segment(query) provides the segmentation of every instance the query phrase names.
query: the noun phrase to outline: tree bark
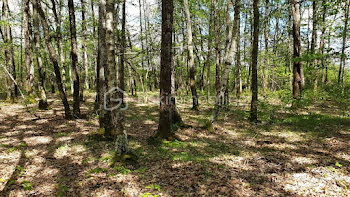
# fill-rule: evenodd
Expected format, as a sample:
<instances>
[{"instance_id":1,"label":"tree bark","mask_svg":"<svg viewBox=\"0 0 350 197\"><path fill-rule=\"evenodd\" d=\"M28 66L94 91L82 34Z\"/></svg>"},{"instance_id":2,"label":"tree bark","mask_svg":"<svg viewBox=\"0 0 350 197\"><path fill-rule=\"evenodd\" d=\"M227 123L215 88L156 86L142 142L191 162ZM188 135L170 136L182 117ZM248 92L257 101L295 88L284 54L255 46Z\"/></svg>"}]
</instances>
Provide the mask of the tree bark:
<instances>
[{"instance_id":1,"label":"tree bark","mask_svg":"<svg viewBox=\"0 0 350 197\"><path fill-rule=\"evenodd\" d=\"M57 86L59 91L60 97L64 106L65 113L65 117L66 119L70 119L72 117L68 101L66 95L66 94L63 88L60 70L58 62L57 54L55 52L52 46L51 39L49 32L49 30L47 20L44 11L42 10L40 0L34 0L35 2L35 6L34 6L37 11L38 12L41 19L41 23L43 28L45 41L46 44L49 52L50 58L53 64L55 73Z\"/></svg>"},{"instance_id":2,"label":"tree bark","mask_svg":"<svg viewBox=\"0 0 350 197\"><path fill-rule=\"evenodd\" d=\"M341 85L342 88L344 85L344 76L345 66L346 56L345 52L346 46L347 36L348 26L348 22L350 6L350 0L346 0L345 17L344 23L343 38L341 54L340 65L338 75L338 85Z\"/></svg>"},{"instance_id":3,"label":"tree bark","mask_svg":"<svg viewBox=\"0 0 350 197\"><path fill-rule=\"evenodd\" d=\"M293 46L294 52L293 56L294 60L293 69L293 97L296 99L301 98L304 87L305 82L304 81L304 73L302 64L300 59L301 55L301 48L300 27L300 0L291 0L291 8L293 19Z\"/></svg>"},{"instance_id":4,"label":"tree bark","mask_svg":"<svg viewBox=\"0 0 350 197\"><path fill-rule=\"evenodd\" d=\"M240 51L241 41L240 24L241 24L240 17L240 9L239 12L236 16L237 16L237 23L236 42L237 45L236 48L237 49L236 56L235 75L235 81L236 97L239 98L242 92L242 81L241 62L241 55ZM236 4L240 4L240 0L236 0Z\"/></svg>"},{"instance_id":5,"label":"tree bark","mask_svg":"<svg viewBox=\"0 0 350 197\"><path fill-rule=\"evenodd\" d=\"M264 32L265 50L264 64L263 71L263 90L266 90L268 87L268 83L269 83L268 79L269 61L269 27L269 6L269 0L266 0L265 5L265 25Z\"/></svg>"},{"instance_id":6,"label":"tree bark","mask_svg":"<svg viewBox=\"0 0 350 197\"><path fill-rule=\"evenodd\" d=\"M214 17L213 15L214 23L215 41L216 59L216 76L215 87L217 94L218 94L220 86L220 70L221 72L220 63L220 50L219 46L220 42L219 26L218 21L218 17L217 0L212 0L212 1L214 8L213 7L214 13Z\"/></svg>"},{"instance_id":7,"label":"tree bark","mask_svg":"<svg viewBox=\"0 0 350 197\"><path fill-rule=\"evenodd\" d=\"M80 86L78 69L77 67L78 63L77 42L76 30L75 13L74 3L73 0L68 0L69 16L70 25L70 29L71 53L71 66L73 74L73 115L76 117L80 117L80 101L79 90L80 92L79 86Z\"/></svg>"},{"instance_id":8,"label":"tree bark","mask_svg":"<svg viewBox=\"0 0 350 197\"><path fill-rule=\"evenodd\" d=\"M99 0L99 11L98 34L98 45L97 62L96 77L97 81L96 88L96 95L97 93L96 100L95 109L97 110L99 117L99 126L104 129L108 123L106 120L107 114L105 110L105 104L106 100L104 99L107 91L107 85L106 74L105 69L107 65L106 48L106 22L105 24L106 16L106 0ZM106 131L104 133L106 137L110 137L112 135Z\"/></svg>"},{"instance_id":9,"label":"tree bark","mask_svg":"<svg viewBox=\"0 0 350 197\"><path fill-rule=\"evenodd\" d=\"M26 90L28 95L30 95L33 93L34 81L34 66L32 60L32 48L31 44L32 40L32 29L30 21L31 16L30 15L30 5L29 0L25 0L24 3L24 14L23 18L24 30L24 34L25 52L25 56L26 76Z\"/></svg>"},{"instance_id":10,"label":"tree bark","mask_svg":"<svg viewBox=\"0 0 350 197\"><path fill-rule=\"evenodd\" d=\"M86 34L86 30L85 7L85 0L81 0L81 6L82 24L82 29L81 33L82 39L81 52L82 52L81 71L80 92L80 101L84 101L84 89L89 89L88 72L88 62L86 44L86 39L87 35Z\"/></svg>"},{"instance_id":11,"label":"tree bark","mask_svg":"<svg viewBox=\"0 0 350 197\"><path fill-rule=\"evenodd\" d=\"M313 6L312 4L313 9L312 24L312 28L313 28L312 32L311 47L310 56L311 54L311 66L314 70L314 91L318 90L317 89L317 85L318 71L318 66L315 55L317 42L317 34L318 12L318 3L317 5L318 0L313 0Z\"/></svg>"},{"instance_id":12,"label":"tree bark","mask_svg":"<svg viewBox=\"0 0 350 197\"><path fill-rule=\"evenodd\" d=\"M160 81L160 112L158 132L157 132L156 136L162 138L171 138L174 134L172 129L173 115L173 108L171 100L172 96L171 91L171 75L173 54L172 51L172 44L173 22L173 18L174 4L173 0L162 0L162 23L161 46L161 58Z\"/></svg>"},{"instance_id":13,"label":"tree bark","mask_svg":"<svg viewBox=\"0 0 350 197\"><path fill-rule=\"evenodd\" d=\"M106 72L108 79L107 88L109 94L107 96L107 107L110 108L108 113L110 113L110 121L109 125L105 125L106 131L109 130L108 132L112 135L115 140L115 156L120 159L123 155L129 152L127 136L123 123L124 121L123 109L124 105L123 99L124 89L124 81L120 81L124 79L124 72L118 72L119 86L118 86L116 69L115 52L115 42L114 33L115 29L114 26L115 0L106 0L106 33L107 61ZM125 51L125 11L125 0L123 2L123 15L122 26L124 26L124 35L122 35L124 41L122 41L122 50ZM124 62L124 59L120 60ZM120 105L116 106L113 105Z\"/></svg>"},{"instance_id":14,"label":"tree bark","mask_svg":"<svg viewBox=\"0 0 350 197\"><path fill-rule=\"evenodd\" d=\"M198 110L198 99L196 85L196 81L195 77L196 75L196 70L194 60L193 44L192 29L192 25L188 0L184 0L184 6L186 18L187 30L187 39L188 57L189 75L190 85L192 96L192 109L194 110Z\"/></svg>"},{"instance_id":15,"label":"tree bark","mask_svg":"<svg viewBox=\"0 0 350 197\"><path fill-rule=\"evenodd\" d=\"M251 87L252 95L251 105L250 114L250 121L255 122L259 121L258 120L257 111L258 113L258 80L257 82L258 77L257 68L258 58L258 54L259 34L259 17L258 0L254 0L253 3L254 21L253 28L254 26L253 34L253 38L252 59L252 83Z\"/></svg>"},{"instance_id":16,"label":"tree bark","mask_svg":"<svg viewBox=\"0 0 350 197\"><path fill-rule=\"evenodd\" d=\"M39 97L39 109L47 109L48 105L46 94L45 85L44 81L45 79L42 61L40 49L41 49L41 47L40 40L41 42L40 33L40 22L38 14L36 9L34 9L33 11L33 15L34 35L34 42L35 46L34 49L35 53L35 57L37 64L38 73Z\"/></svg>"}]
</instances>

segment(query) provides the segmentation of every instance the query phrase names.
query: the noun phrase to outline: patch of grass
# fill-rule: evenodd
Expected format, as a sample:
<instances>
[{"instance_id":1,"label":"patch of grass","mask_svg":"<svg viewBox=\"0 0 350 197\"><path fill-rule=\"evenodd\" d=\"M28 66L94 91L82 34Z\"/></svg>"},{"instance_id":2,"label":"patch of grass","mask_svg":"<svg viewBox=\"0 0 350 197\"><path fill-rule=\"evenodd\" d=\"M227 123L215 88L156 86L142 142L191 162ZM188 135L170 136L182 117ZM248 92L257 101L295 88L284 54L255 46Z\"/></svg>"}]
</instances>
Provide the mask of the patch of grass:
<instances>
[{"instance_id":1,"label":"patch of grass","mask_svg":"<svg viewBox=\"0 0 350 197\"><path fill-rule=\"evenodd\" d=\"M140 168L135 170L136 173L145 173L147 169L146 167L142 167Z\"/></svg>"},{"instance_id":2,"label":"patch of grass","mask_svg":"<svg viewBox=\"0 0 350 197\"><path fill-rule=\"evenodd\" d=\"M148 193L141 194L141 196L139 197L157 197L159 196L155 194L154 196L152 193L146 192Z\"/></svg>"},{"instance_id":3,"label":"patch of grass","mask_svg":"<svg viewBox=\"0 0 350 197\"><path fill-rule=\"evenodd\" d=\"M108 170L105 168L101 168L97 167L97 168L92 169L88 172L96 174L103 172L106 172Z\"/></svg>"},{"instance_id":4,"label":"patch of grass","mask_svg":"<svg viewBox=\"0 0 350 197\"><path fill-rule=\"evenodd\" d=\"M57 196L60 197L66 196L63 194L67 193L65 192L68 191L68 187L66 185L62 184L58 184L57 192Z\"/></svg>"},{"instance_id":5,"label":"patch of grass","mask_svg":"<svg viewBox=\"0 0 350 197\"><path fill-rule=\"evenodd\" d=\"M126 167L121 166L117 166L117 167L112 168L119 173L125 175L129 174L130 172L131 174L131 170L124 168Z\"/></svg>"},{"instance_id":6,"label":"patch of grass","mask_svg":"<svg viewBox=\"0 0 350 197\"><path fill-rule=\"evenodd\" d=\"M112 158L109 156L103 156L100 160L103 162L107 162Z\"/></svg>"},{"instance_id":7,"label":"patch of grass","mask_svg":"<svg viewBox=\"0 0 350 197\"><path fill-rule=\"evenodd\" d=\"M25 172L24 168L19 165L18 166L17 164L16 169L19 173L19 177L20 176Z\"/></svg>"},{"instance_id":8,"label":"patch of grass","mask_svg":"<svg viewBox=\"0 0 350 197\"><path fill-rule=\"evenodd\" d=\"M155 184L150 184L152 185L149 185L144 188L149 189L157 190L159 193L161 190L161 189L159 185Z\"/></svg>"},{"instance_id":9,"label":"patch of grass","mask_svg":"<svg viewBox=\"0 0 350 197\"><path fill-rule=\"evenodd\" d=\"M31 190L33 185L33 184L28 181L23 181L21 184L22 188L25 190Z\"/></svg>"},{"instance_id":10,"label":"patch of grass","mask_svg":"<svg viewBox=\"0 0 350 197\"><path fill-rule=\"evenodd\" d=\"M55 133L54 136L56 138L64 136L68 136L68 133L62 132L58 132L60 133Z\"/></svg>"},{"instance_id":11,"label":"patch of grass","mask_svg":"<svg viewBox=\"0 0 350 197\"><path fill-rule=\"evenodd\" d=\"M11 153L17 150L18 149L14 146L15 147L10 147L8 150L9 153Z\"/></svg>"}]
</instances>

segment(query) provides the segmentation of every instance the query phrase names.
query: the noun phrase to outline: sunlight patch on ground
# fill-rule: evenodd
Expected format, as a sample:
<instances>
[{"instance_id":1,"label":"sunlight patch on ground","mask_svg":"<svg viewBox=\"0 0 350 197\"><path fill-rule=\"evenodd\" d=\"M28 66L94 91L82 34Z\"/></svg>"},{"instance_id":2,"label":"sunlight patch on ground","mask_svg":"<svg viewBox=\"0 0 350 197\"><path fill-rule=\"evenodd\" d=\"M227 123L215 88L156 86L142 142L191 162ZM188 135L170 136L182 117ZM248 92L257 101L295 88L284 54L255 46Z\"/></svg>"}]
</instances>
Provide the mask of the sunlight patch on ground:
<instances>
[{"instance_id":1,"label":"sunlight patch on ground","mask_svg":"<svg viewBox=\"0 0 350 197\"><path fill-rule=\"evenodd\" d=\"M48 144L53 140L52 137L48 136L34 136L32 137L28 137L24 138L24 140L28 146L32 146L41 145Z\"/></svg>"},{"instance_id":2,"label":"sunlight patch on ground","mask_svg":"<svg viewBox=\"0 0 350 197\"><path fill-rule=\"evenodd\" d=\"M8 180L11 176L12 172L14 172L17 164L19 161L21 153L19 151L15 151L11 153L6 152L2 151L0 155L0 194Z\"/></svg>"},{"instance_id":3,"label":"sunlight patch on ground","mask_svg":"<svg viewBox=\"0 0 350 197\"><path fill-rule=\"evenodd\" d=\"M272 148L283 151L286 150L284 151L292 150L296 150L299 148L296 146L291 144L281 143L278 144L274 143L276 144L271 144L267 145L267 147Z\"/></svg>"},{"instance_id":4,"label":"sunlight patch on ground","mask_svg":"<svg viewBox=\"0 0 350 197\"><path fill-rule=\"evenodd\" d=\"M56 142L65 142L70 141L74 138L71 136L64 136L62 137L58 137L60 138L56 139Z\"/></svg>"},{"instance_id":5,"label":"sunlight patch on ground","mask_svg":"<svg viewBox=\"0 0 350 197\"><path fill-rule=\"evenodd\" d=\"M58 159L62 159L64 157L75 157L72 159L76 160L80 160L76 157L78 157L78 155L75 155L86 151L86 148L82 145L78 145L70 146L66 144L57 148L54 154L54 157Z\"/></svg>"},{"instance_id":6,"label":"sunlight patch on ground","mask_svg":"<svg viewBox=\"0 0 350 197\"><path fill-rule=\"evenodd\" d=\"M0 144L6 145L10 145L14 146L19 144L20 142L21 141L16 138L3 138L1 139L0 140Z\"/></svg>"},{"instance_id":7,"label":"sunlight patch on ground","mask_svg":"<svg viewBox=\"0 0 350 197\"><path fill-rule=\"evenodd\" d=\"M310 173L295 173L291 174L286 182L285 189L292 192L302 195L308 196L315 195L315 193L320 196L322 195L327 196L341 196L342 193L345 197L350 195L350 190L345 189L346 185L350 185L350 177L342 176L335 171L328 169L324 167L321 167L312 169Z\"/></svg>"},{"instance_id":8,"label":"sunlight patch on ground","mask_svg":"<svg viewBox=\"0 0 350 197\"><path fill-rule=\"evenodd\" d=\"M348 153L338 152L340 153L336 153L335 156L341 159L348 161L350 161L350 154Z\"/></svg>"},{"instance_id":9,"label":"sunlight patch on ground","mask_svg":"<svg viewBox=\"0 0 350 197\"><path fill-rule=\"evenodd\" d=\"M26 150L25 152L25 156L28 158L36 156L43 155L47 154L47 150L37 149L33 149L29 150Z\"/></svg>"},{"instance_id":10,"label":"sunlight patch on ground","mask_svg":"<svg viewBox=\"0 0 350 197\"><path fill-rule=\"evenodd\" d=\"M11 137L15 137L21 134L21 131L17 130L18 131L14 131L10 130L11 131L1 133L2 136Z\"/></svg>"},{"instance_id":11,"label":"sunlight patch on ground","mask_svg":"<svg viewBox=\"0 0 350 197\"><path fill-rule=\"evenodd\" d=\"M306 157L299 156L301 157L296 157L292 158L292 162L299 163L297 164L304 165L309 165L318 163L319 162L315 159Z\"/></svg>"}]
</instances>

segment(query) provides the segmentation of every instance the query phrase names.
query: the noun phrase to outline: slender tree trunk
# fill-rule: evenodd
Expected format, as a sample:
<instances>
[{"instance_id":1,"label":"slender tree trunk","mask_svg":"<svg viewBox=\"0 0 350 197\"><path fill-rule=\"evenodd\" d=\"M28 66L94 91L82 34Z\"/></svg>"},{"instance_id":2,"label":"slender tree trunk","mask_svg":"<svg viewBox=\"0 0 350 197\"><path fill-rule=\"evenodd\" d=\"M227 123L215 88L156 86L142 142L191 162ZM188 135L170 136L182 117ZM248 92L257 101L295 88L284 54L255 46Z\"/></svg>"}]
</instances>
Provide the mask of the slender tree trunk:
<instances>
[{"instance_id":1,"label":"slender tree trunk","mask_svg":"<svg viewBox=\"0 0 350 197\"><path fill-rule=\"evenodd\" d=\"M345 66L346 56L345 52L346 46L347 37L348 25L349 12L350 6L350 0L346 0L345 16L344 25L343 35L342 49L341 54L340 65L338 75L338 83L343 89L344 83L344 76Z\"/></svg>"},{"instance_id":2,"label":"slender tree trunk","mask_svg":"<svg viewBox=\"0 0 350 197\"><path fill-rule=\"evenodd\" d=\"M61 28L62 19L62 11L64 4L63 0L60 0L59 3L58 14L57 11L56 4L56 0L51 0L52 6L52 12L53 10L54 17L56 24L56 30L57 44L57 48L59 59L59 64L61 65L62 71L62 75L63 87L65 91L66 81L66 73L65 62L63 46L63 40Z\"/></svg>"},{"instance_id":3,"label":"slender tree trunk","mask_svg":"<svg viewBox=\"0 0 350 197\"><path fill-rule=\"evenodd\" d=\"M326 23L325 25L326 20L326 16L327 8L325 4L326 3L325 0L323 0L322 3L323 8L322 15L322 28L321 32L320 47L320 54L322 55L321 60L322 70L325 69L325 60L324 53L325 43ZM318 77L316 74L314 81L314 90L317 90L318 86ZM325 75L324 73L322 77L322 82L324 81Z\"/></svg>"},{"instance_id":4,"label":"slender tree trunk","mask_svg":"<svg viewBox=\"0 0 350 197\"><path fill-rule=\"evenodd\" d=\"M145 59L144 53L145 55L144 42L143 28L142 11L142 5L141 0L139 0L139 4L140 26L140 37L142 53L141 54L141 59L142 75L142 79L141 83L143 89L143 93L146 101L146 99L145 86L145 77L144 72L145 66L144 57Z\"/></svg>"},{"instance_id":5,"label":"slender tree trunk","mask_svg":"<svg viewBox=\"0 0 350 197\"><path fill-rule=\"evenodd\" d=\"M105 24L106 16L106 12L105 8L106 4L106 0L99 0L99 11L98 34L98 48L97 61L96 80L97 78L96 93L97 91L95 110L96 108L99 115L99 120L100 128L105 128L109 123L107 119L107 114L105 109L106 101L104 98L107 91L107 86L106 73L105 69L107 65L106 48L106 22ZM108 131L108 130L104 133L106 137L110 137L111 135Z\"/></svg>"},{"instance_id":6,"label":"slender tree trunk","mask_svg":"<svg viewBox=\"0 0 350 197\"><path fill-rule=\"evenodd\" d=\"M37 11L37 9L34 9L33 11L33 15L34 35L34 39L35 49L34 47L36 61L37 63L38 74L39 92L39 109L47 109L48 105L47 100L45 86L44 80L45 80L41 55L41 47L40 40L41 42L40 33L40 22L39 17Z\"/></svg>"},{"instance_id":7,"label":"slender tree trunk","mask_svg":"<svg viewBox=\"0 0 350 197\"><path fill-rule=\"evenodd\" d=\"M187 39L188 57L189 75L190 85L192 96L192 105L193 103L192 109L197 110L198 110L198 99L196 87L196 80L195 78L196 74L196 70L194 60L193 44L192 31L192 25L189 7L188 0L184 0L184 7L186 16L187 32Z\"/></svg>"},{"instance_id":8,"label":"slender tree trunk","mask_svg":"<svg viewBox=\"0 0 350 197\"><path fill-rule=\"evenodd\" d=\"M223 104L225 104L225 97L227 98L229 96L225 96L227 90L228 90L227 87L229 78L229 74L232 68L232 63L237 52L237 38L238 26L239 22L238 21L240 18L240 0L237 0L235 4L234 15L234 22L232 30L232 32L229 36L231 37L227 47L228 47L225 57L224 62L225 62L224 67L222 78L220 83L220 87L218 93L217 91L214 119L214 121L217 121L219 112Z\"/></svg>"},{"instance_id":9,"label":"slender tree trunk","mask_svg":"<svg viewBox=\"0 0 350 197\"><path fill-rule=\"evenodd\" d=\"M209 32L208 39L208 46L207 59L206 63L207 71L207 100L209 100L210 92L210 76L211 62L212 44L212 40L213 32L212 27L213 15L214 5L212 0L211 2L210 13L209 17L208 32Z\"/></svg>"},{"instance_id":10,"label":"slender tree trunk","mask_svg":"<svg viewBox=\"0 0 350 197\"><path fill-rule=\"evenodd\" d=\"M89 88L88 73L88 62L86 44L86 36L87 38L86 32L86 28L85 9L85 0L81 0L81 5L82 23L82 30L81 34L82 38L82 44L81 49L82 53L81 70L80 92L80 101L84 101L84 88L87 89Z\"/></svg>"},{"instance_id":11,"label":"slender tree trunk","mask_svg":"<svg viewBox=\"0 0 350 197\"><path fill-rule=\"evenodd\" d=\"M92 30L93 32L92 37L94 48L97 48L98 46L96 39L96 22L95 13L94 4L94 0L90 0L92 24L93 25ZM93 54L91 66L92 64L95 71L96 74L97 72L97 64L96 59L97 61L97 56L98 50L95 50ZM95 88L96 88L98 81L98 79L93 76L90 75L89 77L91 77L89 81L89 88L93 88L94 86L93 87L94 82L96 83ZM97 95L96 93L95 106L95 108L98 104L97 101Z\"/></svg>"},{"instance_id":12,"label":"slender tree trunk","mask_svg":"<svg viewBox=\"0 0 350 197\"><path fill-rule=\"evenodd\" d=\"M80 87L78 68L77 69L78 62L77 43L76 32L75 11L74 4L73 0L68 0L69 16L70 25L70 29L71 53L71 66L73 74L73 114L76 118L80 116L80 101L79 90L80 92L79 85Z\"/></svg>"},{"instance_id":13,"label":"slender tree trunk","mask_svg":"<svg viewBox=\"0 0 350 197\"><path fill-rule=\"evenodd\" d=\"M265 54L263 72L263 90L265 91L268 87L268 83L269 83L268 79L269 61L269 27L269 6L269 0L266 0L265 5L265 25L264 32L265 50Z\"/></svg>"},{"instance_id":14,"label":"slender tree trunk","mask_svg":"<svg viewBox=\"0 0 350 197\"><path fill-rule=\"evenodd\" d=\"M255 122L259 121L258 120L257 114L258 110L258 80L257 82L258 77L257 68L258 58L258 54L259 34L259 17L258 0L254 0L253 2L254 22L253 39L252 60L252 87L251 85L252 96L250 114L250 121Z\"/></svg>"},{"instance_id":15,"label":"slender tree trunk","mask_svg":"<svg viewBox=\"0 0 350 197\"><path fill-rule=\"evenodd\" d=\"M315 69L314 70L314 84L313 82L314 87L314 91L318 90L317 89L317 88L318 68L318 64L315 58L316 47L317 39L317 34L318 12L318 0L313 0L313 9L312 26L313 30L312 30L311 49L310 53L311 55L311 68Z\"/></svg>"},{"instance_id":16,"label":"slender tree trunk","mask_svg":"<svg viewBox=\"0 0 350 197\"><path fill-rule=\"evenodd\" d=\"M216 59L216 78L215 87L217 94L218 94L220 86L220 70L221 72L220 65L220 47L219 49L220 40L219 36L220 36L219 32L218 15L217 0L212 0L213 2L212 1L214 8L213 7L214 13L214 23L215 41Z\"/></svg>"},{"instance_id":17,"label":"slender tree trunk","mask_svg":"<svg viewBox=\"0 0 350 197\"><path fill-rule=\"evenodd\" d=\"M240 17L240 10L239 8L237 15L234 16L237 16L237 26L236 39L237 47L236 45L237 50L236 55L235 76L235 81L236 97L239 98L242 92L242 81L241 62L241 55L240 51L241 41L240 24L241 24ZM236 4L240 4L240 0L236 0Z\"/></svg>"},{"instance_id":18,"label":"slender tree trunk","mask_svg":"<svg viewBox=\"0 0 350 197\"><path fill-rule=\"evenodd\" d=\"M304 75L303 68L302 64L300 60L297 59L301 57L301 48L300 27L300 1L298 0L291 0L291 7L293 19L293 44L294 52L293 59L294 57L293 74L293 97L296 99L301 98L304 87Z\"/></svg>"},{"instance_id":19,"label":"slender tree trunk","mask_svg":"<svg viewBox=\"0 0 350 197\"><path fill-rule=\"evenodd\" d=\"M42 10L40 0L35 0L35 8L39 14L41 19L41 23L43 28L45 41L46 44L49 52L50 58L53 64L56 78L57 85L60 95L60 97L64 106L65 114L65 118L67 119L71 118L71 113L68 101L66 95L66 94L63 88L60 70L57 55L54 50L52 46L51 39L49 32L49 30L46 17L44 11Z\"/></svg>"},{"instance_id":20,"label":"slender tree trunk","mask_svg":"<svg viewBox=\"0 0 350 197\"><path fill-rule=\"evenodd\" d=\"M107 60L106 73L108 78L108 82L107 86L109 91L107 102L107 106L110 110L109 109L110 117L110 121L109 125L104 125L111 131L107 131L115 138L115 156L121 159L122 155L123 155L129 152L127 136L123 123L124 121L123 109L124 105L123 99L124 89L124 81L124 71L119 69L118 75L119 83L119 89L118 86L116 69L115 52L115 44L114 33L115 29L114 26L115 0L107 0L106 5L106 44ZM125 42L125 0L123 2L123 13L122 26L124 26L124 32L122 29L122 49L125 53L126 40ZM120 105L118 107L113 105ZM121 54L122 57L125 54ZM124 59L120 60L124 62ZM115 103L116 100L119 103ZM122 67L122 65L119 66Z\"/></svg>"},{"instance_id":21,"label":"slender tree trunk","mask_svg":"<svg viewBox=\"0 0 350 197\"><path fill-rule=\"evenodd\" d=\"M31 95L33 91L34 81L34 77L33 73L34 67L32 60L32 49L31 45L32 39L32 29L30 21L31 16L30 15L30 5L29 0L25 0L24 3L24 15L23 19L24 29L24 34L25 52L25 56L26 76L26 90L28 95Z\"/></svg>"},{"instance_id":22,"label":"slender tree trunk","mask_svg":"<svg viewBox=\"0 0 350 197\"><path fill-rule=\"evenodd\" d=\"M119 88L124 91L125 91L125 81L124 76L125 62L126 56L125 58L126 48L126 0L123 0L122 3L122 22L121 41L121 52L120 50L121 56L120 63L118 71ZM120 97L123 101L123 94L120 94Z\"/></svg>"}]
</instances>

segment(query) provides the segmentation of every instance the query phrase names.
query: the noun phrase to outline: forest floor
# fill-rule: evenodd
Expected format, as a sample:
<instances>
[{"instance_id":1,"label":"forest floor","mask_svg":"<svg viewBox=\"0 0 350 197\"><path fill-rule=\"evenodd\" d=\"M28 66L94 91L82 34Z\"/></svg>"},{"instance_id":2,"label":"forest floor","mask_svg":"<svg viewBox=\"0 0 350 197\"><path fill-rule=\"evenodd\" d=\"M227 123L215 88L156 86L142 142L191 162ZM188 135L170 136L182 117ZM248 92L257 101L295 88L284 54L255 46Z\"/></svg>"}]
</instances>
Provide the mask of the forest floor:
<instances>
[{"instance_id":1,"label":"forest floor","mask_svg":"<svg viewBox=\"0 0 350 197\"><path fill-rule=\"evenodd\" d=\"M190 104L183 103L178 105L179 110L186 125L191 127L176 131L181 141L164 141L156 146L148 143L148 138L154 134L157 129L158 115L158 102L151 102L147 104L137 103L136 99L130 98L126 115L126 126L130 139L130 147L139 158L136 166L110 166L113 150L113 143L98 137L98 118L92 115L93 99L91 95L82 107L82 113L87 115L88 119L68 120L63 119L63 108L57 97L49 97L50 109L45 111L37 110L35 105L29 105L29 113L22 104L0 103L0 196L132 196L305 196L350 196L350 118L342 116L340 110L330 102L314 104L308 107L294 111L280 105L265 104L264 111L259 114L264 122L252 125L248 120L249 101L245 100L232 100L229 109L221 113L220 121L211 127L208 122L212 109L203 104L198 112L189 109ZM38 120L33 114L41 116Z\"/></svg>"}]
</instances>

